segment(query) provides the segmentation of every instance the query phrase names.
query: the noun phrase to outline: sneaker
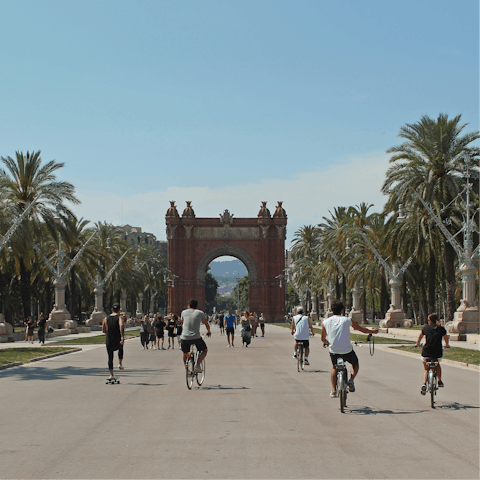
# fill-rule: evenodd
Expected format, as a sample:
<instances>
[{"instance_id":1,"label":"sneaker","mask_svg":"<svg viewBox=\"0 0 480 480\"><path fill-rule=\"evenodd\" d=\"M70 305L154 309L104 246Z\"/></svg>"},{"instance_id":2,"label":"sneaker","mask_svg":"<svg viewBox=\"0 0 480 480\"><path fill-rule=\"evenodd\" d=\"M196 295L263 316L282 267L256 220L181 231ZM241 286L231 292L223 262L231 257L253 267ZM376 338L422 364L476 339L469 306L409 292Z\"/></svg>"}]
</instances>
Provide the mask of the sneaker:
<instances>
[{"instance_id":1,"label":"sneaker","mask_svg":"<svg viewBox=\"0 0 480 480\"><path fill-rule=\"evenodd\" d=\"M347 384L349 388L350 393L351 392L355 392L355 388L353 380L348 380Z\"/></svg>"},{"instance_id":2,"label":"sneaker","mask_svg":"<svg viewBox=\"0 0 480 480\"><path fill-rule=\"evenodd\" d=\"M124 370L124 369L123 365L120 365L118 366L119 370Z\"/></svg>"},{"instance_id":3,"label":"sneaker","mask_svg":"<svg viewBox=\"0 0 480 480\"><path fill-rule=\"evenodd\" d=\"M234 346L232 343L231 347L233 348Z\"/></svg>"},{"instance_id":4,"label":"sneaker","mask_svg":"<svg viewBox=\"0 0 480 480\"><path fill-rule=\"evenodd\" d=\"M308 362L308 358L305 357L304 361L304 365L310 365L309 360Z\"/></svg>"},{"instance_id":5,"label":"sneaker","mask_svg":"<svg viewBox=\"0 0 480 480\"><path fill-rule=\"evenodd\" d=\"M170 349L171 348L170 344L167 349Z\"/></svg>"},{"instance_id":6,"label":"sneaker","mask_svg":"<svg viewBox=\"0 0 480 480\"><path fill-rule=\"evenodd\" d=\"M444 387L444 383L442 381L438 381L438 387Z\"/></svg>"},{"instance_id":7,"label":"sneaker","mask_svg":"<svg viewBox=\"0 0 480 480\"><path fill-rule=\"evenodd\" d=\"M201 367L197 366L195 366L194 371L197 373L202 373L203 371Z\"/></svg>"},{"instance_id":8,"label":"sneaker","mask_svg":"<svg viewBox=\"0 0 480 480\"><path fill-rule=\"evenodd\" d=\"M231 348L231 344L230 346L229 344L227 348Z\"/></svg>"},{"instance_id":9,"label":"sneaker","mask_svg":"<svg viewBox=\"0 0 480 480\"><path fill-rule=\"evenodd\" d=\"M115 380L115 377L112 375L110 375L108 379L109 380Z\"/></svg>"},{"instance_id":10,"label":"sneaker","mask_svg":"<svg viewBox=\"0 0 480 480\"><path fill-rule=\"evenodd\" d=\"M165 350L165 349L162 345L161 350Z\"/></svg>"},{"instance_id":11,"label":"sneaker","mask_svg":"<svg viewBox=\"0 0 480 480\"><path fill-rule=\"evenodd\" d=\"M295 359L297 358L297 354L296 353L291 357Z\"/></svg>"},{"instance_id":12,"label":"sneaker","mask_svg":"<svg viewBox=\"0 0 480 480\"><path fill-rule=\"evenodd\" d=\"M337 391L331 391L330 396L330 398L336 398L338 396Z\"/></svg>"},{"instance_id":13,"label":"sneaker","mask_svg":"<svg viewBox=\"0 0 480 480\"><path fill-rule=\"evenodd\" d=\"M425 384L424 383L421 387L421 395L426 395L427 385Z\"/></svg>"}]
</instances>

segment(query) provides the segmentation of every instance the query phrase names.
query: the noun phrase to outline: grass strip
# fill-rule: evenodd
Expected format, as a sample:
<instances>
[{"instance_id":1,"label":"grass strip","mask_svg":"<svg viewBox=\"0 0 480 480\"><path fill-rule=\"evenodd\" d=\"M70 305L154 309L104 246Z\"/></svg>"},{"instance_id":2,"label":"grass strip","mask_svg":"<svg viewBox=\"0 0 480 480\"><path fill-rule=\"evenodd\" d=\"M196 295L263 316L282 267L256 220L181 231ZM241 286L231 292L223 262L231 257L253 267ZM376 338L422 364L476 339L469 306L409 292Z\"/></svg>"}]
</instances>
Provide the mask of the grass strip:
<instances>
[{"instance_id":1,"label":"grass strip","mask_svg":"<svg viewBox=\"0 0 480 480\"><path fill-rule=\"evenodd\" d=\"M87 337L82 337L69 340L61 340L61 337L57 337L51 342L58 343L63 345L78 344L104 344L106 336L103 334ZM125 332L125 339L135 336L139 336L139 329L134 330L130 330Z\"/></svg>"},{"instance_id":2,"label":"grass strip","mask_svg":"<svg viewBox=\"0 0 480 480\"><path fill-rule=\"evenodd\" d=\"M74 350L67 347L26 347L24 348L10 348L0 349L0 365L6 365L6 364L19 362L28 363L35 358L49 355L65 351Z\"/></svg>"},{"instance_id":3,"label":"grass strip","mask_svg":"<svg viewBox=\"0 0 480 480\"><path fill-rule=\"evenodd\" d=\"M392 338L388 338L375 335L374 340L375 344L415 344L415 341L404 340ZM352 342L365 342L367 338L367 334L351 334L350 338ZM284 323L278 323L274 324L282 327L291 329L291 325ZM321 335L321 328L314 327L315 334Z\"/></svg>"},{"instance_id":4,"label":"grass strip","mask_svg":"<svg viewBox=\"0 0 480 480\"><path fill-rule=\"evenodd\" d=\"M443 358L450 360L464 363L472 365L480 365L480 351L458 347L450 347L450 349L443 349ZM420 355L421 355L422 348L416 348L408 346L396 346L391 348Z\"/></svg>"}]
</instances>

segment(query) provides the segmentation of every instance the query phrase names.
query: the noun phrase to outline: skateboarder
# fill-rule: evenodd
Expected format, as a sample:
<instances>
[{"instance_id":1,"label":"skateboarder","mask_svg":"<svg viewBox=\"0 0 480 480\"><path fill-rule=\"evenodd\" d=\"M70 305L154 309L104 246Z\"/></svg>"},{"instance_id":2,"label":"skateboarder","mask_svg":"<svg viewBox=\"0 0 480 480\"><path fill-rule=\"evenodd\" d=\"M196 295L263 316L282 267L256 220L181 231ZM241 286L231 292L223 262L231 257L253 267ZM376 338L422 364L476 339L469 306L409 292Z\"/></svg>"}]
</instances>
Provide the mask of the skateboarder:
<instances>
[{"instance_id":1,"label":"skateboarder","mask_svg":"<svg viewBox=\"0 0 480 480\"><path fill-rule=\"evenodd\" d=\"M109 380L116 380L113 371L113 363L114 351L118 351L119 365L118 369L123 370L123 359L124 353L123 349L124 341L124 321L126 317L120 315L120 305L115 303L112 307L112 314L105 318L102 323L102 330L106 335L106 347L108 355L108 366L110 374Z\"/></svg>"}]
</instances>

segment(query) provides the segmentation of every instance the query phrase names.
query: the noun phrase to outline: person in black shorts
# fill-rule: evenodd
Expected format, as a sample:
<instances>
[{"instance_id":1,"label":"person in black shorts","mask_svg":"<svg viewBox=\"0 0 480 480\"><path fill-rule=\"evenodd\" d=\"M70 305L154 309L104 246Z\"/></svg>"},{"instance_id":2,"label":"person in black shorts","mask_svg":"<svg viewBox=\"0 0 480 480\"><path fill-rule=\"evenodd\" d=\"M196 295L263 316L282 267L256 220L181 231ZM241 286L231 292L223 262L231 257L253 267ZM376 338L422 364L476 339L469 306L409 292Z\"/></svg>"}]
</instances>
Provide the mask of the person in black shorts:
<instances>
[{"instance_id":1,"label":"person in black shorts","mask_svg":"<svg viewBox=\"0 0 480 480\"><path fill-rule=\"evenodd\" d=\"M232 314L232 310L231 309L228 311L228 315L225 315L224 320L225 325L226 329L227 339L228 343L228 347L234 347L234 334L236 326L236 316ZM230 340L230 335L231 337L231 343Z\"/></svg>"},{"instance_id":2,"label":"person in black shorts","mask_svg":"<svg viewBox=\"0 0 480 480\"><path fill-rule=\"evenodd\" d=\"M168 318L167 328L168 332L168 344L169 342L168 349L172 348L173 350L174 348L174 339L176 336L175 330L176 328L176 322L178 318L177 316L171 313Z\"/></svg>"},{"instance_id":3,"label":"person in black shorts","mask_svg":"<svg viewBox=\"0 0 480 480\"><path fill-rule=\"evenodd\" d=\"M102 330L106 335L106 347L108 355L108 366L110 374L109 380L115 379L113 371L113 364L114 352L118 350L119 366L119 370L124 370L123 364L124 350L123 348L124 344L124 321L126 317L120 315L120 305L115 303L112 307L112 314L105 318L102 323Z\"/></svg>"},{"instance_id":4,"label":"person in black shorts","mask_svg":"<svg viewBox=\"0 0 480 480\"><path fill-rule=\"evenodd\" d=\"M180 349L181 345L181 336L183 329L182 320L177 318L176 335L178 339L178 346Z\"/></svg>"},{"instance_id":5,"label":"person in black shorts","mask_svg":"<svg viewBox=\"0 0 480 480\"><path fill-rule=\"evenodd\" d=\"M261 315L259 319L260 323L260 327L262 332L262 335L260 336L264 337L265 333L265 320L262 312Z\"/></svg>"},{"instance_id":6,"label":"person in black shorts","mask_svg":"<svg viewBox=\"0 0 480 480\"><path fill-rule=\"evenodd\" d=\"M219 317L219 326L221 335L224 335L224 316L223 311L221 311Z\"/></svg>"},{"instance_id":7,"label":"person in black shorts","mask_svg":"<svg viewBox=\"0 0 480 480\"><path fill-rule=\"evenodd\" d=\"M166 325L166 324L163 320L163 316L161 315L157 315L157 318L154 325L156 334L157 342L157 349L160 349L165 350L164 346L164 329ZM161 347L160 344L160 338L161 340Z\"/></svg>"},{"instance_id":8,"label":"person in black shorts","mask_svg":"<svg viewBox=\"0 0 480 480\"><path fill-rule=\"evenodd\" d=\"M43 345L45 344L45 334L46 320L43 315L43 313L41 313L39 319L37 323L38 329L38 335L39 343Z\"/></svg>"},{"instance_id":9,"label":"person in black shorts","mask_svg":"<svg viewBox=\"0 0 480 480\"><path fill-rule=\"evenodd\" d=\"M197 373L201 373L202 371L201 365L208 352L208 349L201 335L200 330L201 324L203 323L207 329L207 336L211 336L210 326L204 312L197 309L198 303L196 299L191 299L188 304L188 308L182 312L181 317L183 324L181 347L183 354L183 360L185 367L187 366L186 361L192 344L194 344L199 352L201 352L197 363L194 368Z\"/></svg>"},{"instance_id":10,"label":"person in black shorts","mask_svg":"<svg viewBox=\"0 0 480 480\"><path fill-rule=\"evenodd\" d=\"M430 360L435 358L438 362L436 369L439 388L445 386L441 379L442 370L441 372L440 362L443 355L442 344L442 337L445 341L445 348L449 348L449 337L445 328L441 325L437 314L434 313L429 315L428 320L428 324L423 327L414 348L418 348L423 337L426 336L426 341L421 354L421 358L424 364L423 379L423 383L421 387L421 394L426 395L429 364Z\"/></svg>"}]
</instances>

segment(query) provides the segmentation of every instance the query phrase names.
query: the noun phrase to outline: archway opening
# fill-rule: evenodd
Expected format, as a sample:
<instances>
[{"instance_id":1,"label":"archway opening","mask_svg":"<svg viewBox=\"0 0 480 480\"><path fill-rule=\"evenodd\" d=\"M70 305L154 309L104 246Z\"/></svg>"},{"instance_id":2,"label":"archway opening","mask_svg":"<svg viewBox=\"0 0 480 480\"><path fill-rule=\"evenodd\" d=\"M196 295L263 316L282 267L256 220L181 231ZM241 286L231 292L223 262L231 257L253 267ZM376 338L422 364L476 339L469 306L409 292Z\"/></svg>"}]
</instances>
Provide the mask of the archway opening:
<instances>
[{"instance_id":1,"label":"archway opening","mask_svg":"<svg viewBox=\"0 0 480 480\"><path fill-rule=\"evenodd\" d=\"M243 261L236 257L223 255L214 259L208 264L205 274L205 306L206 313L210 315L216 313L225 312L231 309L235 312L236 310L242 311L248 307L249 299L249 279L247 267Z\"/></svg>"}]
</instances>

